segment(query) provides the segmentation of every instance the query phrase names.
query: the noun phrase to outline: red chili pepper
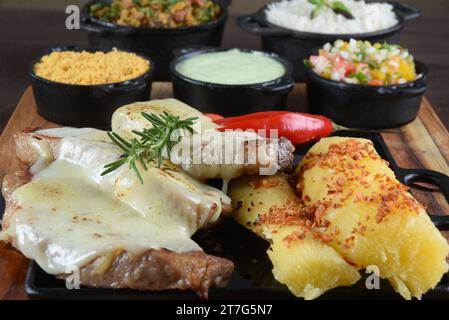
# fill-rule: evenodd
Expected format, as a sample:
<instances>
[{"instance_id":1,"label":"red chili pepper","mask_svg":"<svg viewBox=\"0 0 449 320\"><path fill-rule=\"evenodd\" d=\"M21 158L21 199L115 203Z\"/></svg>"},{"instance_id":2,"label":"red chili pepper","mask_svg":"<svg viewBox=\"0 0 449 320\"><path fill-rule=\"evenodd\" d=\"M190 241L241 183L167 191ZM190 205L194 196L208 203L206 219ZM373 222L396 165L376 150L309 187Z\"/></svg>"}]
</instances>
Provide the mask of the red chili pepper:
<instances>
[{"instance_id":1,"label":"red chili pepper","mask_svg":"<svg viewBox=\"0 0 449 320\"><path fill-rule=\"evenodd\" d=\"M214 122L223 126L218 130L235 129L245 130L250 129L257 131L259 129L278 129L278 135L287 138L295 145L316 141L323 137L329 136L333 131L333 123L330 119L323 116L294 112L281 111L269 111L245 115L240 117L235 117L220 119Z\"/></svg>"},{"instance_id":2,"label":"red chili pepper","mask_svg":"<svg viewBox=\"0 0 449 320\"><path fill-rule=\"evenodd\" d=\"M209 118L213 121L215 122L216 121L222 119L224 119L224 117L218 114L212 113L204 113L203 115Z\"/></svg>"},{"instance_id":3,"label":"red chili pepper","mask_svg":"<svg viewBox=\"0 0 449 320\"><path fill-rule=\"evenodd\" d=\"M289 113L289 111L265 111L263 112L258 112L244 115L240 116L229 117L225 118L223 117L219 120L214 120L215 123L222 125L224 125L228 123L240 122L245 120L249 120L265 118L276 116L283 114Z\"/></svg>"}]
</instances>

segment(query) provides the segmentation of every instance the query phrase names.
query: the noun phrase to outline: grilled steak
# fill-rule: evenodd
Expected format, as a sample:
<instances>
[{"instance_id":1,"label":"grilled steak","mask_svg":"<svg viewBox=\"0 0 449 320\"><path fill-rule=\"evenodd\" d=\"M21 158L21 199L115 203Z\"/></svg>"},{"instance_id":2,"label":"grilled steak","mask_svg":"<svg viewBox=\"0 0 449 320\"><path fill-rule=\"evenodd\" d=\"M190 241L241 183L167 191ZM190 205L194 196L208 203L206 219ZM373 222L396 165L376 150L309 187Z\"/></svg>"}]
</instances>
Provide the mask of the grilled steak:
<instances>
[{"instance_id":1,"label":"grilled steak","mask_svg":"<svg viewBox=\"0 0 449 320\"><path fill-rule=\"evenodd\" d=\"M67 260L67 266L74 261L79 268L81 285L109 288L129 288L142 290L191 289L201 297L207 298L209 286L224 287L234 270L232 262L223 258L207 255L189 237L195 230L217 219L224 202L227 206L227 197L219 191L195 181L169 166L162 176L168 181L168 185L159 184L160 188L171 186L174 190L158 190L158 196L173 199L182 205L177 210L178 216L170 217L140 206L143 198L137 193L126 194L127 189L120 187L120 179L127 179L125 183L130 183L134 176L123 173L104 181L106 185L112 183L116 188L114 193L104 186L97 186L95 173L92 169L108 157L108 153L115 154L103 141L104 136L97 131L69 129L63 132L62 137L24 132L16 134L17 156L25 163L34 165L29 169L5 176L2 191L7 203L0 238L12 244L28 257L37 261L44 270L60 278L65 278L69 275L64 269L66 261L61 262L62 257L75 255L77 259ZM100 205L90 212L89 201L105 201L114 201L115 212L102 212ZM77 197L99 192L84 204ZM77 167L90 172L77 183L79 173ZM158 171L150 172L152 179L160 179ZM72 143L74 149L64 149L63 143ZM156 234L149 234L145 239L147 229ZM178 204L165 202L174 207ZM76 145L83 140L85 145ZM76 199L70 204L70 198ZM78 232L73 237L71 232ZM178 222L180 229L175 228ZM49 210L43 210L47 205Z\"/></svg>"}]
</instances>

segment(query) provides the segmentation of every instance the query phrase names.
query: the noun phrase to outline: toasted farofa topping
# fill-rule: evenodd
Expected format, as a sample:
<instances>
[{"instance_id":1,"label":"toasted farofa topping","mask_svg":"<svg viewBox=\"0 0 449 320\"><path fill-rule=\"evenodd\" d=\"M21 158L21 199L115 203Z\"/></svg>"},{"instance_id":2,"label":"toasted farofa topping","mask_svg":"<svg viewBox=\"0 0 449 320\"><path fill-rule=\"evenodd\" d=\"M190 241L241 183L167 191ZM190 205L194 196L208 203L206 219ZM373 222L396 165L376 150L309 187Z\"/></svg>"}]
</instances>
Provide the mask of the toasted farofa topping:
<instances>
[{"instance_id":1,"label":"toasted farofa topping","mask_svg":"<svg viewBox=\"0 0 449 320\"><path fill-rule=\"evenodd\" d=\"M269 180L261 176L257 176L253 177L247 182L248 186L255 188L253 189L264 188L272 188L277 186L281 183L279 182L281 181L272 179L273 180Z\"/></svg>"},{"instance_id":2,"label":"toasted farofa topping","mask_svg":"<svg viewBox=\"0 0 449 320\"><path fill-rule=\"evenodd\" d=\"M300 197L299 202L290 202L282 208L272 207L267 214L260 216L254 226L266 224L281 226L301 225L301 230L292 233L284 238L284 242L288 247L294 241L303 240L308 233L323 243L330 242L339 231L334 227L329 231L330 222L326 219L329 209L341 208L348 201L354 204L361 202L370 203L378 207L377 213L373 218L377 223L381 223L388 215L398 210L411 213L419 214L422 205L409 194L408 187L386 174L372 173L360 161L364 159L384 162L375 151L370 142L363 143L352 138L342 143L330 145L328 152L319 154L309 152L306 156L307 162L303 164L299 172L293 179ZM304 172L316 166L332 169L336 174L325 178L327 189L328 187L327 197L318 201L313 201L309 195L304 194ZM369 231L363 223L359 222L357 228L354 228L341 245L348 250L353 244L357 236L363 236ZM367 195L360 191L369 190L370 184L370 180L377 184L379 190ZM365 221L369 220L370 216L366 215Z\"/></svg>"},{"instance_id":3,"label":"toasted farofa topping","mask_svg":"<svg viewBox=\"0 0 449 320\"><path fill-rule=\"evenodd\" d=\"M100 51L96 52L90 52L84 51L80 52L70 51L52 52L51 54L43 56L40 61L35 64L34 69L35 74L42 78L56 82L68 84L85 85L94 85L114 83L120 82L136 78L142 75L150 69L150 62L134 54L113 49L112 51L105 53Z\"/></svg>"},{"instance_id":4,"label":"toasted farofa topping","mask_svg":"<svg viewBox=\"0 0 449 320\"><path fill-rule=\"evenodd\" d=\"M301 226L301 231L296 231L285 237L283 240L286 245L290 246L293 241L305 239L306 234L310 233L313 238L325 243L332 241L332 236L336 234L338 231L335 227L329 232L326 231L330 223L324 218L329 207L329 203L319 202L319 201L313 205L305 205L297 201L289 201L286 205L280 208L275 206L271 208L267 214L259 215L257 221L253 224L256 228L262 225L274 225L279 227L292 226ZM276 233L275 229L272 233Z\"/></svg>"},{"instance_id":5,"label":"toasted farofa topping","mask_svg":"<svg viewBox=\"0 0 449 320\"><path fill-rule=\"evenodd\" d=\"M417 213L422 206L408 193L408 187L402 184L396 180L384 174L371 174L366 167L358 162L363 159L370 159L376 161L383 161L388 167L388 162L380 158L373 148L371 142L364 143L353 139L349 139L342 143L330 145L328 153L319 155L312 155L312 157L318 157L319 161L313 161L311 166L318 165L321 167L333 169L336 173L327 183L329 199L325 199L332 202L333 208L342 206L347 201L352 199L353 203L362 202L374 203L378 205L378 211L376 217L376 222L380 223L387 215L397 209L406 210ZM369 177L379 185L380 192L373 192L370 196L363 195L357 190L370 188ZM347 161L341 161L341 157L346 157ZM307 201L308 196L306 194L303 198ZM298 183L297 187L301 187Z\"/></svg>"}]
</instances>

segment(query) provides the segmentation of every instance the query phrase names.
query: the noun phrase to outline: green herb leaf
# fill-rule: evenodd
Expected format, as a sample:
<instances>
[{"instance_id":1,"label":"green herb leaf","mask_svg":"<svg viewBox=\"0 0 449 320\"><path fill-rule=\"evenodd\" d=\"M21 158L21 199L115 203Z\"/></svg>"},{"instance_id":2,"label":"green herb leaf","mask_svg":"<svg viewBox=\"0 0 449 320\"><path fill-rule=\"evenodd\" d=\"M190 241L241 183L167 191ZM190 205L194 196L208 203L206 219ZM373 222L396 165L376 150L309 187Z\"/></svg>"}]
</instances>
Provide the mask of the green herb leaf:
<instances>
[{"instance_id":1,"label":"green herb leaf","mask_svg":"<svg viewBox=\"0 0 449 320\"><path fill-rule=\"evenodd\" d=\"M309 59L304 59L303 62L306 67L310 68L311 67L311 63Z\"/></svg>"},{"instance_id":2,"label":"green herb leaf","mask_svg":"<svg viewBox=\"0 0 449 320\"><path fill-rule=\"evenodd\" d=\"M335 14L339 14L344 16L345 18L350 19L354 19L354 17L351 12L347 7L345 4L340 1L336 1L330 2L327 0L308 0L309 3L316 6L315 7L311 13L311 19L314 19L323 8L326 7L332 9Z\"/></svg>"},{"instance_id":3,"label":"green herb leaf","mask_svg":"<svg viewBox=\"0 0 449 320\"><path fill-rule=\"evenodd\" d=\"M321 6L325 5L325 0L308 0L309 3L317 6Z\"/></svg>"},{"instance_id":4,"label":"green herb leaf","mask_svg":"<svg viewBox=\"0 0 449 320\"><path fill-rule=\"evenodd\" d=\"M185 130L193 134L193 124L197 117L182 119L178 116L174 116L165 112L159 115L142 112L141 115L152 124L151 128L140 131L132 131L137 136L130 141L128 141L116 133L112 132L107 133L112 142L120 148L125 153L118 160L104 166L104 170L101 175L109 174L128 162L129 168L134 171L140 182L143 183L143 179L140 173L136 162L139 162L146 172L148 164L156 160L158 167L162 166L163 158L163 153L165 149L168 153L172 150L174 144L171 139L173 134L176 130Z\"/></svg>"},{"instance_id":5,"label":"green herb leaf","mask_svg":"<svg viewBox=\"0 0 449 320\"><path fill-rule=\"evenodd\" d=\"M323 8L325 7L323 6L318 6L314 8L311 13L311 19L314 19L322 9Z\"/></svg>"},{"instance_id":6,"label":"green herb leaf","mask_svg":"<svg viewBox=\"0 0 449 320\"><path fill-rule=\"evenodd\" d=\"M340 1L334 1L331 5L332 10L337 14L341 14L342 15L348 19L354 19L354 17L351 12L347 7L345 4Z\"/></svg>"},{"instance_id":7,"label":"green herb leaf","mask_svg":"<svg viewBox=\"0 0 449 320\"><path fill-rule=\"evenodd\" d=\"M378 67L377 66L375 62L371 61L367 61L367 63L370 69L374 69Z\"/></svg>"},{"instance_id":8,"label":"green herb leaf","mask_svg":"<svg viewBox=\"0 0 449 320\"><path fill-rule=\"evenodd\" d=\"M359 72L355 74L355 78L362 84L367 84L368 82L368 77L363 73Z\"/></svg>"}]
</instances>

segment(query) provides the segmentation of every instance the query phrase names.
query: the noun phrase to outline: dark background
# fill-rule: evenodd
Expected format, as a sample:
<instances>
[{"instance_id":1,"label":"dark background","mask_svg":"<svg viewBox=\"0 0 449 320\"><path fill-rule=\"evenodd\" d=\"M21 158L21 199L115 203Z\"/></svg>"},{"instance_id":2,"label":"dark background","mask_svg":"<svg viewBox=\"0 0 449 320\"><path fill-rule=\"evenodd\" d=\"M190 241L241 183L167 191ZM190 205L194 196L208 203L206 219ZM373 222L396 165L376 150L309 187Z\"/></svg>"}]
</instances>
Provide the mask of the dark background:
<instances>
[{"instance_id":1,"label":"dark background","mask_svg":"<svg viewBox=\"0 0 449 320\"><path fill-rule=\"evenodd\" d=\"M82 5L88 0L0 0L0 132L2 131L10 115L18 101L22 93L28 85L27 72L29 61L47 47L71 44L87 44L86 35L81 31L65 29L65 7L70 4ZM410 4L422 10L422 15L419 19L408 23L402 35L401 44L409 48L416 58L426 63L430 69L429 87L426 95L447 128L449 128L449 65L449 0L407 0L402 2ZM230 9L231 16L227 24L223 43L224 47L239 47L260 48L258 37L250 35L238 29L236 25L236 15L254 12L264 4L271 1L265 0L234 0Z\"/></svg>"}]
</instances>

